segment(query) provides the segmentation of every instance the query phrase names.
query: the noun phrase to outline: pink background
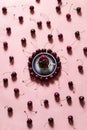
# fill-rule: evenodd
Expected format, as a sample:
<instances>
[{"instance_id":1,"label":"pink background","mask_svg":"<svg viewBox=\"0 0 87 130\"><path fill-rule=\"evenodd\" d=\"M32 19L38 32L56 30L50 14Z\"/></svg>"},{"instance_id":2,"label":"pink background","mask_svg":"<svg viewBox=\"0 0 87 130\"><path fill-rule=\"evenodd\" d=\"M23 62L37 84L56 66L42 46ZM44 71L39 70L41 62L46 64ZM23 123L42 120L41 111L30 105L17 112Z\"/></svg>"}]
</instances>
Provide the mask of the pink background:
<instances>
[{"instance_id":1,"label":"pink background","mask_svg":"<svg viewBox=\"0 0 87 130\"><path fill-rule=\"evenodd\" d=\"M33 125L32 130L48 130L52 129L56 130L60 129L61 130L71 130L74 128L69 125L67 119L68 115L73 115L74 119L74 127L78 130L87 130L87 72L87 57L84 56L83 51L83 47L87 46L87 1L83 0L79 1L80 0L64 0L62 7L62 12L59 16L56 12L55 8L58 4L57 5L57 0L41 0L40 4L36 3L35 0L28 0L30 1L24 0L0 0L0 62L0 119L0 130L27 130L29 129L26 124L27 118L26 114L23 112L26 111L29 118L33 119ZM54 84L50 84L48 87L44 85L44 86L31 81L29 75L27 67L28 58L32 53L34 51L39 48L44 48L44 45L46 49L50 48L54 50L60 56L62 64L62 72L59 80L54 82ZM32 99L33 103L33 110L38 112L37 113L31 112L27 109L27 101ZM11 106L13 109L13 116L9 119L5 106ZM54 128L50 128L50 127L47 123L48 117L53 117L55 122ZM60 97L61 99L60 104L56 103L54 99L54 92L60 92ZM16 82L12 82L10 74L14 71L16 71L18 75L18 78ZM72 45L73 53L71 56L67 54L66 47L67 45L71 45L74 41L74 44ZM83 109L81 106L78 99L79 96L85 96L85 106ZM74 85L75 93L69 90L68 85L68 81L73 81ZM81 40L79 41L75 39L74 32L79 30L81 33ZM36 28L36 38L34 39L31 38L30 31L31 28ZM81 66L83 61L84 73L82 76L78 71L77 66L81 64ZM20 96L17 100L14 95L14 88L19 88L20 90ZM4 77L9 79L9 84L7 88L4 88L2 81ZM71 106L68 105L65 99L67 95L71 96L73 101ZM49 108L47 109L41 104L44 99L49 99ZM79 6L82 8L82 16L78 16L74 9ZM64 42L59 42L57 35L58 35L58 31L64 35ZM49 43L47 37L48 33L52 33L54 39L53 43ZM21 45L21 40L24 36L27 40L27 45L25 49ZM12 32L11 36L7 36L5 28L10 26L12 28ZM35 14L31 15L29 11L29 6L34 4L35 10ZM38 21L41 20L43 25L42 31L37 28L36 21ZM8 10L8 14L5 16L3 15L1 10L3 6L6 6ZM9 64L9 56L14 56L15 62L13 66ZM48 29L46 26L46 22L49 18L52 24L52 29ZM3 41L8 41L8 50L5 52L3 48ZM24 22L21 26L18 21L18 16L22 15L24 18ZM72 20L71 22L67 22L66 17L67 12L71 14ZM77 63L76 59L81 59ZM70 9L71 4L73 4L71 10ZM21 82L24 80L25 83ZM66 1L68 3L66 6ZM59 105L62 104L62 107ZM33 19L32 21L29 19ZM66 71L68 74L67 76Z\"/></svg>"}]
</instances>

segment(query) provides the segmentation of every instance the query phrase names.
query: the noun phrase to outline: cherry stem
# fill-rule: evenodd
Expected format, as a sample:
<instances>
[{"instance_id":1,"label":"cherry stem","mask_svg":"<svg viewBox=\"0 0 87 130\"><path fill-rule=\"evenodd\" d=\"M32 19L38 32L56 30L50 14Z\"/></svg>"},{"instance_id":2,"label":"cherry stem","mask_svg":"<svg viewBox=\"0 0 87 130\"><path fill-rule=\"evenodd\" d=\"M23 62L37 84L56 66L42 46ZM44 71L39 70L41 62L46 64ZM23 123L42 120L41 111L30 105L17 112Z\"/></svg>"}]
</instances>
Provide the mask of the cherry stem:
<instances>
[{"instance_id":1,"label":"cherry stem","mask_svg":"<svg viewBox=\"0 0 87 130\"><path fill-rule=\"evenodd\" d=\"M70 12L73 5L72 3L69 10L69 12Z\"/></svg>"},{"instance_id":2,"label":"cherry stem","mask_svg":"<svg viewBox=\"0 0 87 130\"><path fill-rule=\"evenodd\" d=\"M68 76L69 75L66 71L63 70L61 71L66 72L64 73Z\"/></svg>"},{"instance_id":3,"label":"cherry stem","mask_svg":"<svg viewBox=\"0 0 87 130\"><path fill-rule=\"evenodd\" d=\"M79 59L75 60L78 62L79 60L82 64L83 65L84 64L82 60L83 59Z\"/></svg>"},{"instance_id":4,"label":"cherry stem","mask_svg":"<svg viewBox=\"0 0 87 130\"><path fill-rule=\"evenodd\" d=\"M26 111L23 112L26 114L28 120L28 115Z\"/></svg>"}]
</instances>

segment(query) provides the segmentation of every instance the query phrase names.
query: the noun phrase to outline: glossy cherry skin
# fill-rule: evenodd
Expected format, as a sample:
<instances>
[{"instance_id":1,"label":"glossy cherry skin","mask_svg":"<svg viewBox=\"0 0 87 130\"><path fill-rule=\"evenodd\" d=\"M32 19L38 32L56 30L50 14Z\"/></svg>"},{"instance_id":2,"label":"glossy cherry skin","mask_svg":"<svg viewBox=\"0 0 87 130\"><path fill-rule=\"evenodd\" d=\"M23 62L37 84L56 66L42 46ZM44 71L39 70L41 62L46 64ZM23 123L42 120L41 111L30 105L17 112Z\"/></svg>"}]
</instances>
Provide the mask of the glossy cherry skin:
<instances>
[{"instance_id":1,"label":"glossy cherry skin","mask_svg":"<svg viewBox=\"0 0 87 130\"><path fill-rule=\"evenodd\" d=\"M60 101L60 94L57 92L55 92L54 95L55 101L58 102Z\"/></svg>"},{"instance_id":2,"label":"glossy cherry skin","mask_svg":"<svg viewBox=\"0 0 87 130\"><path fill-rule=\"evenodd\" d=\"M34 14L34 6L32 4L29 9L30 9L30 13L33 14Z\"/></svg>"},{"instance_id":3,"label":"glossy cherry skin","mask_svg":"<svg viewBox=\"0 0 87 130\"><path fill-rule=\"evenodd\" d=\"M78 31L75 32L75 36L79 41L80 39L80 32Z\"/></svg>"},{"instance_id":4,"label":"glossy cherry skin","mask_svg":"<svg viewBox=\"0 0 87 130\"><path fill-rule=\"evenodd\" d=\"M4 77L3 82L4 87L7 87L8 85L8 80L9 79L5 78Z\"/></svg>"},{"instance_id":5,"label":"glossy cherry skin","mask_svg":"<svg viewBox=\"0 0 87 130\"><path fill-rule=\"evenodd\" d=\"M84 107L85 103L85 97L83 96L79 96L79 101L82 107Z\"/></svg>"},{"instance_id":6,"label":"glossy cherry skin","mask_svg":"<svg viewBox=\"0 0 87 130\"><path fill-rule=\"evenodd\" d=\"M32 128L32 122L33 122L31 118L28 118L27 121L27 126L30 128Z\"/></svg>"},{"instance_id":7,"label":"glossy cherry skin","mask_svg":"<svg viewBox=\"0 0 87 130\"><path fill-rule=\"evenodd\" d=\"M46 98L44 101L44 105L47 109L49 106L49 102Z\"/></svg>"},{"instance_id":8,"label":"glossy cherry skin","mask_svg":"<svg viewBox=\"0 0 87 130\"><path fill-rule=\"evenodd\" d=\"M19 89L18 88L14 88L14 91L15 97L19 97Z\"/></svg>"},{"instance_id":9,"label":"glossy cherry skin","mask_svg":"<svg viewBox=\"0 0 87 130\"><path fill-rule=\"evenodd\" d=\"M73 116L71 115L68 116L68 121L70 125L73 125L74 123Z\"/></svg>"},{"instance_id":10,"label":"glossy cherry skin","mask_svg":"<svg viewBox=\"0 0 87 130\"><path fill-rule=\"evenodd\" d=\"M73 82L71 81L69 81L68 84L70 90L73 90Z\"/></svg>"},{"instance_id":11,"label":"glossy cherry skin","mask_svg":"<svg viewBox=\"0 0 87 130\"><path fill-rule=\"evenodd\" d=\"M31 29L30 31L32 38L35 38L36 37L36 33L35 29Z\"/></svg>"},{"instance_id":12,"label":"glossy cherry skin","mask_svg":"<svg viewBox=\"0 0 87 130\"><path fill-rule=\"evenodd\" d=\"M58 4L62 4L62 0L57 0Z\"/></svg>"},{"instance_id":13,"label":"glossy cherry skin","mask_svg":"<svg viewBox=\"0 0 87 130\"><path fill-rule=\"evenodd\" d=\"M8 43L7 42L3 42L3 47L5 51L8 49Z\"/></svg>"},{"instance_id":14,"label":"glossy cherry skin","mask_svg":"<svg viewBox=\"0 0 87 130\"><path fill-rule=\"evenodd\" d=\"M2 7L2 12L5 16L7 13L7 8L6 7Z\"/></svg>"},{"instance_id":15,"label":"glossy cherry skin","mask_svg":"<svg viewBox=\"0 0 87 130\"><path fill-rule=\"evenodd\" d=\"M40 0L36 0L37 3L40 3Z\"/></svg>"},{"instance_id":16,"label":"glossy cherry skin","mask_svg":"<svg viewBox=\"0 0 87 130\"><path fill-rule=\"evenodd\" d=\"M53 35L52 34L48 34L48 40L49 42L53 42Z\"/></svg>"},{"instance_id":17,"label":"glossy cherry skin","mask_svg":"<svg viewBox=\"0 0 87 130\"><path fill-rule=\"evenodd\" d=\"M68 54L72 54L72 47L71 46L67 46L67 52Z\"/></svg>"},{"instance_id":18,"label":"glossy cherry skin","mask_svg":"<svg viewBox=\"0 0 87 130\"><path fill-rule=\"evenodd\" d=\"M23 24L24 20L23 16L19 16L18 19L19 19L19 23L22 24Z\"/></svg>"},{"instance_id":19,"label":"glossy cherry skin","mask_svg":"<svg viewBox=\"0 0 87 130\"><path fill-rule=\"evenodd\" d=\"M42 21L38 21L37 24L38 28L41 29L42 29Z\"/></svg>"},{"instance_id":20,"label":"glossy cherry skin","mask_svg":"<svg viewBox=\"0 0 87 130\"><path fill-rule=\"evenodd\" d=\"M78 7L76 8L77 14L81 15L81 7Z\"/></svg>"},{"instance_id":21,"label":"glossy cherry skin","mask_svg":"<svg viewBox=\"0 0 87 130\"><path fill-rule=\"evenodd\" d=\"M49 119L48 117L48 122L51 127L55 126L54 125L54 120L51 116Z\"/></svg>"},{"instance_id":22,"label":"glossy cherry skin","mask_svg":"<svg viewBox=\"0 0 87 130\"><path fill-rule=\"evenodd\" d=\"M28 109L31 111L33 108L33 102L32 101L28 101L27 104Z\"/></svg>"},{"instance_id":23,"label":"glossy cherry skin","mask_svg":"<svg viewBox=\"0 0 87 130\"><path fill-rule=\"evenodd\" d=\"M13 108L12 107L8 107L7 112L8 110L8 115L10 118L13 114Z\"/></svg>"},{"instance_id":24,"label":"glossy cherry skin","mask_svg":"<svg viewBox=\"0 0 87 130\"><path fill-rule=\"evenodd\" d=\"M71 14L66 14L66 17L67 21L71 21Z\"/></svg>"},{"instance_id":25,"label":"glossy cherry skin","mask_svg":"<svg viewBox=\"0 0 87 130\"><path fill-rule=\"evenodd\" d=\"M9 61L12 66L14 63L14 57L13 56L9 56Z\"/></svg>"},{"instance_id":26,"label":"glossy cherry skin","mask_svg":"<svg viewBox=\"0 0 87 130\"><path fill-rule=\"evenodd\" d=\"M48 28L51 28L51 21L46 21L46 24Z\"/></svg>"},{"instance_id":27,"label":"glossy cherry skin","mask_svg":"<svg viewBox=\"0 0 87 130\"><path fill-rule=\"evenodd\" d=\"M7 27L6 30L8 36L12 35L11 34L11 27Z\"/></svg>"},{"instance_id":28,"label":"glossy cherry skin","mask_svg":"<svg viewBox=\"0 0 87 130\"><path fill-rule=\"evenodd\" d=\"M59 41L63 41L63 34L61 32L58 36Z\"/></svg>"},{"instance_id":29,"label":"glossy cherry skin","mask_svg":"<svg viewBox=\"0 0 87 130\"><path fill-rule=\"evenodd\" d=\"M56 12L59 14L61 14L61 7L60 6L56 6Z\"/></svg>"},{"instance_id":30,"label":"glossy cherry skin","mask_svg":"<svg viewBox=\"0 0 87 130\"><path fill-rule=\"evenodd\" d=\"M27 41L26 43L26 38L22 38L21 41L21 43L23 47L26 47Z\"/></svg>"},{"instance_id":31,"label":"glossy cherry skin","mask_svg":"<svg viewBox=\"0 0 87 130\"><path fill-rule=\"evenodd\" d=\"M83 50L85 56L87 56L87 47L84 47Z\"/></svg>"},{"instance_id":32,"label":"glossy cherry skin","mask_svg":"<svg viewBox=\"0 0 87 130\"><path fill-rule=\"evenodd\" d=\"M83 66L81 65L78 66L78 70L82 75L84 71L83 70Z\"/></svg>"},{"instance_id":33,"label":"glossy cherry skin","mask_svg":"<svg viewBox=\"0 0 87 130\"><path fill-rule=\"evenodd\" d=\"M66 96L67 103L70 105L72 104L72 100L71 96Z\"/></svg>"},{"instance_id":34,"label":"glossy cherry skin","mask_svg":"<svg viewBox=\"0 0 87 130\"><path fill-rule=\"evenodd\" d=\"M17 73L16 72L12 72L11 77L13 81L16 81L17 79Z\"/></svg>"},{"instance_id":35,"label":"glossy cherry skin","mask_svg":"<svg viewBox=\"0 0 87 130\"><path fill-rule=\"evenodd\" d=\"M50 49L47 50L48 53L52 53L52 50Z\"/></svg>"}]
</instances>

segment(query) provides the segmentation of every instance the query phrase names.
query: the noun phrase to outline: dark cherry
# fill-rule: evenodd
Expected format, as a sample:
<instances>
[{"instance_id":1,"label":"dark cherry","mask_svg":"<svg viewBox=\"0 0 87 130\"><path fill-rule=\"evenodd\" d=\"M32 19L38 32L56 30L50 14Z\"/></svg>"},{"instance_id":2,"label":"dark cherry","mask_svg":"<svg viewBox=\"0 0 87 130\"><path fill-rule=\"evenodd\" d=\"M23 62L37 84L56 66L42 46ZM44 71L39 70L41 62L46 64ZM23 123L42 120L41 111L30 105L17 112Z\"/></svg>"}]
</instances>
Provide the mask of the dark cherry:
<instances>
[{"instance_id":1,"label":"dark cherry","mask_svg":"<svg viewBox=\"0 0 87 130\"><path fill-rule=\"evenodd\" d=\"M61 67L61 62L57 62L57 67Z\"/></svg>"},{"instance_id":2,"label":"dark cherry","mask_svg":"<svg viewBox=\"0 0 87 130\"><path fill-rule=\"evenodd\" d=\"M63 41L63 34L61 32L58 36L59 41Z\"/></svg>"},{"instance_id":3,"label":"dark cherry","mask_svg":"<svg viewBox=\"0 0 87 130\"><path fill-rule=\"evenodd\" d=\"M19 23L22 24L23 24L24 21L23 16L19 16L18 19L19 19Z\"/></svg>"},{"instance_id":4,"label":"dark cherry","mask_svg":"<svg viewBox=\"0 0 87 130\"><path fill-rule=\"evenodd\" d=\"M85 56L87 56L87 47L84 47L83 50Z\"/></svg>"},{"instance_id":5,"label":"dark cherry","mask_svg":"<svg viewBox=\"0 0 87 130\"><path fill-rule=\"evenodd\" d=\"M70 115L68 117L68 121L70 125L73 125L74 122L73 117L74 116Z\"/></svg>"},{"instance_id":6,"label":"dark cherry","mask_svg":"<svg viewBox=\"0 0 87 130\"><path fill-rule=\"evenodd\" d=\"M83 73L83 66L81 65L78 66L78 70L82 75Z\"/></svg>"},{"instance_id":7,"label":"dark cherry","mask_svg":"<svg viewBox=\"0 0 87 130\"><path fill-rule=\"evenodd\" d=\"M37 3L40 3L40 0L36 0Z\"/></svg>"},{"instance_id":8,"label":"dark cherry","mask_svg":"<svg viewBox=\"0 0 87 130\"><path fill-rule=\"evenodd\" d=\"M54 97L57 103L58 102L60 101L60 94L57 92L54 93Z\"/></svg>"},{"instance_id":9,"label":"dark cherry","mask_svg":"<svg viewBox=\"0 0 87 130\"><path fill-rule=\"evenodd\" d=\"M12 107L8 107L7 112L8 110L8 116L10 116L10 118L13 114L13 108Z\"/></svg>"},{"instance_id":10,"label":"dark cherry","mask_svg":"<svg viewBox=\"0 0 87 130\"><path fill-rule=\"evenodd\" d=\"M79 96L79 101L82 107L84 107L85 103L85 99L84 96Z\"/></svg>"},{"instance_id":11,"label":"dark cherry","mask_svg":"<svg viewBox=\"0 0 87 130\"><path fill-rule=\"evenodd\" d=\"M28 109L31 111L33 108L33 102L32 101L28 101L27 104Z\"/></svg>"},{"instance_id":12,"label":"dark cherry","mask_svg":"<svg viewBox=\"0 0 87 130\"><path fill-rule=\"evenodd\" d=\"M35 29L31 29L30 32L32 37L35 38L36 37L36 33Z\"/></svg>"},{"instance_id":13,"label":"dark cherry","mask_svg":"<svg viewBox=\"0 0 87 130\"><path fill-rule=\"evenodd\" d=\"M61 61L60 60L60 57L58 57L60 56L56 57L57 62Z\"/></svg>"},{"instance_id":14,"label":"dark cherry","mask_svg":"<svg viewBox=\"0 0 87 130\"><path fill-rule=\"evenodd\" d=\"M54 120L51 116L49 119L48 117L48 122L51 127L55 126L54 125Z\"/></svg>"},{"instance_id":15,"label":"dark cherry","mask_svg":"<svg viewBox=\"0 0 87 130\"><path fill-rule=\"evenodd\" d=\"M38 21L37 24L38 28L41 29L42 29L42 21Z\"/></svg>"},{"instance_id":16,"label":"dark cherry","mask_svg":"<svg viewBox=\"0 0 87 130\"><path fill-rule=\"evenodd\" d=\"M81 12L81 7L77 7L76 10L78 15L79 14L80 16Z\"/></svg>"},{"instance_id":17,"label":"dark cherry","mask_svg":"<svg viewBox=\"0 0 87 130\"><path fill-rule=\"evenodd\" d=\"M33 58L32 60L32 56L31 58L30 56L28 60L31 62L32 62Z\"/></svg>"},{"instance_id":18,"label":"dark cherry","mask_svg":"<svg viewBox=\"0 0 87 130\"><path fill-rule=\"evenodd\" d=\"M60 6L56 6L56 12L60 14L61 12L61 7Z\"/></svg>"},{"instance_id":19,"label":"dark cherry","mask_svg":"<svg viewBox=\"0 0 87 130\"><path fill-rule=\"evenodd\" d=\"M41 52L46 52L46 49L41 49Z\"/></svg>"},{"instance_id":20,"label":"dark cherry","mask_svg":"<svg viewBox=\"0 0 87 130\"><path fill-rule=\"evenodd\" d=\"M71 46L67 46L67 53L71 55L72 53L72 47Z\"/></svg>"},{"instance_id":21,"label":"dark cherry","mask_svg":"<svg viewBox=\"0 0 87 130\"><path fill-rule=\"evenodd\" d=\"M72 100L71 96L66 96L67 103L70 105L72 104Z\"/></svg>"},{"instance_id":22,"label":"dark cherry","mask_svg":"<svg viewBox=\"0 0 87 130\"><path fill-rule=\"evenodd\" d=\"M7 87L8 85L8 80L9 79L5 78L4 77L3 82L4 87Z\"/></svg>"},{"instance_id":23,"label":"dark cherry","mask_svg":"<svg viewBox=\"0 0 87 130\"><path fill-rule=\"evenodd\" d=\"M33 14L34 14L34 6L32 4L29 9L30 9L30 13Z\"/></svg>"},{"instance_id":24,"label":"dark cherry","mask_svg":"<svg viewBox=\"0 0 87 130\"><path fill-rule=\"evenodd\" d=\"M29 118L27 120L27 126L30 128L32 128L32 120L33 119Z\"/></svg>"},{"instance_id":25,"label":"dark cherry","mask_svg":"<svg viewBox=\"0 0 87 130\"><path fill-rule=\"evenodd\" d=\"M78 31L75 32L75 36L79 41L80 39L80 32Z\"/></svg>"},{"instance_id":26,"label":"dark cherry","mask_svg":"<svg viewBox=\"0 0 87 130\"><path fill-rule=\"evenodd\" d=\"M28 67L32 67L32 63L30 62L28 62Z\"/></svg>"},{"instance_id":27,"label":"dark cherry","mask_svg":"<svg viewBox=\"0 0 87 130\"><path fill-rule=\"evenodd\" d=\"M51 21L46 21L46 24L48 28L51 28Z\"/></svg>"},{"instance_id":28,"label":"dark cherry","mask_svg":"<svg viewBox=\"0 0 87 130\"><path fill-rule=\"evenodd\" d=\"M7 8L6 7L2 7L2 12L5 16L7 13Z\"/></svg>"},{"instance_id":29,"label":"dark cherry","mask_svg":"<svg viewBox=\"0 0 87 130\"><path fill-rule=\"evenodd\" d=\"M70 90L73 90L73 82L71 81L69 81L68 84Z\"/></svg>"},{"instance_id":30,"label":"dark cherry","mask_svg":"<svg viewBox=\"0 0 87 130\"><path fill-rule=\"evenodd\" d=\"M53 42L53 35L52 34L48 34L48 40L49 42Z\"/></svg>"},{"instance_id":31,"label":"dark cherry","mask_svg":"<svg viewBox=\"0 0 87 130\"><path fill-rule=\"evenodd\" d=\"M37 54L41 52L41 49L37 49L36 51L36 55Z\"/></svg>"},{"instance_id":32,"label":"dark cherry","mask_svg":"<svg viewBox=\"0 0 87 130\"><path fill-rule=\"evenodd\" d=\"M62 4L62 0L57 0L58 4Z\"/></svg>"},{"instance_id":33,"label":"dark cherry","mask_svg":"<svg viewBox=\"0 0 87 130\"><path fill-rule=\"evenodd\" d=\"M44 101L44 105L47 109L49 106L49 102L46 98Z\"/></svg>"},{"instance_id":34,"label":"dark cherry","mask_svg":"<svg viewBox=\"0 0 87 130\"><path fill-rule=\"evenodd\" d=\"M71 14L67 13L69 14L66 14L66 17L67 21L71 21Z\"/></svg>"},{"instance_id":35,"label":"dark cherry","mask_svg":"<svg viewBox=\"0 0 87 130\"><path fill-rule=\"evenodd\" d=\"M48 53L52 53L52 50L50 49L47 50Z\"/></svg>"},{"instance_id":36,"label":"dark cherry","mask_svg":"<svg viewBox=\"0 0 87 130\"><path fill-rule=\"evenodd\" d=\"M26 38L22 38L21 41L21 43L23 47L26 47L27 41L26 43Z\"/></svg>"},{"instance_id":37,"label":"dark cherry","mask_svg":"<svg viewBox=\"0 0 87 130\"><path fill-rule=\"evenodd\" d=\"M9 61L12 66L14 63L14 57L13 56L9 56Z\"/></svg>"},{"instance_id":38,"label":"dark cherry","mask_svg":"<svg viewBox=\"0 0 87 130\"><path fill-rule=\"evenodd\" d=\"M19 97L19 89L18 88L14 88L14 91L15 97Z\"/></svg>"},{"instance_id":39,"label":"dark cherry","mask_svg":"<svg viewBox=\"0 0 87 130\"><path fill-rule=\"evenodd\" d=\"M11 75L12 80L15 81L17 80L17 73L16 72L12 72Z\"/></svg>"},{"instance_id":40,"label":"dark cherry","mask_svg":"<svg viewBox=\"0 0 87 130\"><path fill-rule=\"evenodd\" d=\"M11 27L7 27L6 29L7 35L9 35L10 37L11 33Z\"/></svg>"},{"instance_id":41,"label":"dark cherry","mask_svg":"<svg viewBox=\"0 0 87 130\"><path fill-rule=\"evenodd\" d=\"M7 50L8 48L8 43L7 42L3 42L3 46L4 50Z\"/></svg>"}]
</instances>

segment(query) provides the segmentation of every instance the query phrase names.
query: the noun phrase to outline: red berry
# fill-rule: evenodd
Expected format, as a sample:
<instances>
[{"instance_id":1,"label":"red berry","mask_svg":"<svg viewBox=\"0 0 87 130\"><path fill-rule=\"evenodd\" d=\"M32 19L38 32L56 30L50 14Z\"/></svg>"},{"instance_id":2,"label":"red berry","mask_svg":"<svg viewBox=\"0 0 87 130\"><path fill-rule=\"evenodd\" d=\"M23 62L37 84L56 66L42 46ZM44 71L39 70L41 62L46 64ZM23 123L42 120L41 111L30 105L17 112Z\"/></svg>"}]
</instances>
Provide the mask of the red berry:
<instances>
[{"instance_id":1,"label":"red berry","mask_svg":"<svg viewBox=\"0 0 87 130\"><path fill-rule=\"evenodd\" d=\"M71 21L71 14L66 14L66 17L67 21Z\"/></svg>"},{"instance_id":2,"label":"red berry","mask_svg":"<svg viewBox=\"0 0 87 130\"><path fill-rule=\"evenodd\" d=\"M4 50L7 50L8 48L8 43L7 42L3 42L3 46Z\"/></svg>"},{"instance_id":3,"label":"red berry","mask_svg":"<svg viewBox=\"0 0 87 130\"><path fill-rule=\"evenodd\" d=\"M8 85L8 80L9 79L5 78L4 77L3 82L4 87L7 87Z\"/></svg>"},{"instance_id":4,"label":"red berry","mask_svg":"<svg viewBox=\"0 0 87 130\"><path fill-rule=\"evenodd\" d=\"M26 47L26 38L22 38L21 41L22 46L25 47Z\"/></svg>"},{"instance_id":5,"label":"red berry","mask_svg":"<svg viewBox=\"0 0 87 130\"><path fill-rule=\"evenodd\" d=\"M12 72L11 77L13 81L16 81L17 79L17 73L16 72Z\"/></svg>"},{"instance_id":6,"label":"red berry","mask_svg":"<svg viewBox=\"0 0 87 130\"><path fill-rule=\"evenodd\" d=\"M32 126L32 120L33 119L29 118L27 120L27 125L30 129Z\"/></svg>"},{"instance_id":7,"label":"red berry","mask_svg":"<svg viewBox=\"0 0 87 130\"><path fill-rule=\"evenodd\" d=\"M19 16L18 19L19 19L19 23L22 24L23 24L24 21L23 16Z\"/></svg>"},{"instance_id":8,"label":"red berry","mask_svg":"<svg viewBox=\"0 0 87 130\"><path fill-rule=\"evenodd\" d=\"M11 33L11 27L7 27L6 29L7 35L9 35L10 37Z\"/></svg>"},{"instance_id":9,"label":"red berry","mask_svg":"<svg viewBox=\"0 0 87 130\"><path fill-rule=\"evenodd\" d=\"M54 120L51 116L49 119L48 117L48 122L51 127L55 126L54 125Z\"/></svg>"},{"instance_id":10,"label":"red berry","mask_svg":"<svg viewBox=\"0 0 87 130\"><path fill-rule=\"evenodd\" d=\"M73 120L73 116L71 115L69 116L68 117L68 121L70 125L73 125L74 121Z\"/></svg>"},{"instance_id":11,"label":"red berry","mask_svg":"<svg viewBox=\"0 0 87 130\"><path fill-rule=\"evenodd\" d=\"M34 12L34 6L32 4L29 9L30 9L30 13L33 14Z\"/></svg>"},{"instance_id":12,"label":"red berry","mask_svg":"<svg viewBox=\"0 0 87 130\"><path fill-rule=\"evenodd\" d=\"M7 13L7 8L5 7L2 8L2 12L5 16Z\"/></svg>"}]
</instances>

